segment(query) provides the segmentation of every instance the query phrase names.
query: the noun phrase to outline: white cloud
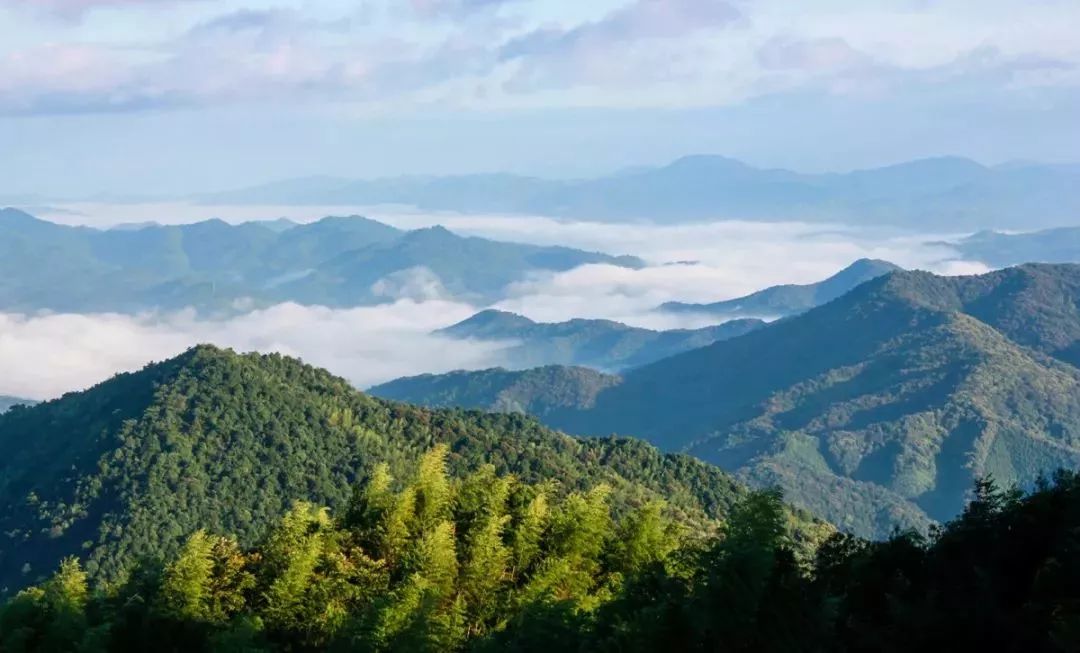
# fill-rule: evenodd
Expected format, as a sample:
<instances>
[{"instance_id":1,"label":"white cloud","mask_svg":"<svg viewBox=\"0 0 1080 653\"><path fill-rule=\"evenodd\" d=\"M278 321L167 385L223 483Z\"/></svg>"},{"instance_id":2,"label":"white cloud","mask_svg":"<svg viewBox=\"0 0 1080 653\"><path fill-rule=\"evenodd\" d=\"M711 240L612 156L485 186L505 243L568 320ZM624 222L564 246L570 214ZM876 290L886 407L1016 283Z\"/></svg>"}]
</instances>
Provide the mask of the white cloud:
<instances>
[{"instance_id":1,"label":"white cloud","mask_svg":"<svg viewBox=\"0 0 1080 653\"><path fill-rule=\"evenodd\" d=\"M162 315L70 314L17 315L0 313L0 370L0 394L39 399L55 397L65 392L88 387L118 372L139 369L149 361L167 359L198 343L210 343L243 351L274 351L303 358L306 362L332 370L361 388L404 375L490 366L498 362L497 344L449 341L429 335L432 330L456 322L474 313L474 307L443 301L400 301L392 305L344 310L283 304L227 320L214 321L198 320L189 311Z\"/></svg>"}]
</instances>

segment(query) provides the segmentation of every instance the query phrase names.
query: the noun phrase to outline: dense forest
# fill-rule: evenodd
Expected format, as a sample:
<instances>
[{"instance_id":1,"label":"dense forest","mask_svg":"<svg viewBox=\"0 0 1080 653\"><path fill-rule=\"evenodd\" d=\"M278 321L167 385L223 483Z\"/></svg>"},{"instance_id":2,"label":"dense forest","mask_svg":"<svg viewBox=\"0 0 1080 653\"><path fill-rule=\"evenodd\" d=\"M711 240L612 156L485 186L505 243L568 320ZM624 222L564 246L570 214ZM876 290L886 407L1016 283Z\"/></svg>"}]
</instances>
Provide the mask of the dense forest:
<instances>
[{"instance_id":1,"label":"dense forest","mask_svg":"<svg viewBox=\"0 0 1080 653\"><path fill-rule=\"evenodd\" d=\"M120 375L94 388L29 408L17 407L0 417L0 596L45 579L65 556L79 555L93 583L116 581L131 563L145 557L166 557L175 553L188 535L200 528L237 537L241 545L250 546L300 498L340 513L348 504L353 485L371 476L377 463L386 463L394 476L404 477L425 450L442 443L450 448L448 463L455 478L485 463L529 483L556 482L563 494L607 484L613 509L620 513L662 498L681 522L704 525L723 517L747 490L720 469L684 455L666 455L642 441L622 438L578 439L551 431L530 417L449 410L429 410L376 399L352 389L345 380L281 355L243 355L205 345L135 373ZM791 513L792 522L808 543L820 539L826 527L803 514Z\"/></svg>"},{"instance_id":2,"label":"dense forest","mask_svg":"<svg viewBox=\"0 0 1080 653\"><path fill-rule=\"evenodd\" d=\"M669 650L830 651L985 650L1014 651L1071 651L1080 646L1080 475L1061 473L1026 496L982 481L962 516L926 537L906 532L876 543L836 533L810 558L801 558L787 534L785 513L778 492L745 495L715 533L691 532L671 519L662 503L654 500L616 517L609 506L610 487L603 485L557 498L550 483L526 484L483 465L457 482L447 472L447 448L439 445L424 456L410 483L400 488L383 464L355 492L346 510L337 515L308 503L298 503L251 549L228 536L199 529L168 561L147 560L119 581L93 591L77 558L66 558L49 581L23 591L0 610L0 651L265 651L348 650L371 651L646 651Z\"/></svg>"}]
</instances>

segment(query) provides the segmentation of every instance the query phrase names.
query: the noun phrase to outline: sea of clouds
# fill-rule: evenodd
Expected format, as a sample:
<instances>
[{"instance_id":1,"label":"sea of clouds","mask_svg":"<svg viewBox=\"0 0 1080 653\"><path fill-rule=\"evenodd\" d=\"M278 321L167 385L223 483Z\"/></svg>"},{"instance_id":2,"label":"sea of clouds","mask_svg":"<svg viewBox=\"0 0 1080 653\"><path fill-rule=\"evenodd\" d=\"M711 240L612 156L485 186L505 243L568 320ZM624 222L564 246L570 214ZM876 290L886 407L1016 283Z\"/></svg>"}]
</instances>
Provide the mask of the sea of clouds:
<instances>
[{"instance_id":1,"label":"sea of clouds","mask_svg":"<svg viewBox=\"0 0 1080 653\"><path fill-rule=\"evenodd\" d=\"M42 218L103 228L134 222L184 223L216 216L229 222L286 217L303 223L329 215L361 214L407 229L441 224L459 233L510 241L566 246L643 257L650 265L639 271L607 265L589 265L558 274L535 274L511 286L495 308L516 312L541 321L558 321L576 317L613 319L648 328L703 327L702 318L666 315L653 310L664 301L707 302L733 298L775 284L812 282L825 278L859 258L881 258L902 266L949 274L979 273L988 269L980 263L956 260L955 252L939 243L958 234L925 234L837 225L727 220L691 225L612 224L521 216L473 216L427 213L398 208L210 206L182 205L81 205L39 210ZM496 366L503 362L501 351L508 343L448 341L430 332L457 322L486 307L468 305L440 292L438 281L414 269L407 283L398 278L382 281L388 304L345 310L285 304L224 319L199 319L193 311L141 314L0 314L0 394L43 400L88 387L116 373L138 369L150 361L166 359L197 343L210 343L243 351L281 352L327 368L362 388L405 375Z\"/></svg>"}]
</instances>

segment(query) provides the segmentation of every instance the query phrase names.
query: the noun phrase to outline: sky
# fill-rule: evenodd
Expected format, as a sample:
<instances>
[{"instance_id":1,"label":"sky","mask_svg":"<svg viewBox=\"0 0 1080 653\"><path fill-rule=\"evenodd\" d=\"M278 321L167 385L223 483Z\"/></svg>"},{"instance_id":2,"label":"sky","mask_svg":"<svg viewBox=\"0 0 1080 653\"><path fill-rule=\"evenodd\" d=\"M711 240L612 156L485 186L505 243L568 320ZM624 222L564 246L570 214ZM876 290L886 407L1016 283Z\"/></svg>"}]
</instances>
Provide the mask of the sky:
<instances>
[{"instance_id":1,"label":"sky","mask_svg":"<svg viewBox=\"0 0 1080 653\"><path fill-rule=\"evenodd\" d=\"M1075 0L577 0L0 0L0 196L180 195L306 175L363 177L502 171L557 177L588 176L637 165L659 164L689 153L717 153L759 164L807 171L846 170L935 155L964 155L990 164L1014 160L1075 161L1080 145L1080 3Z\"/></svg>"}]
</instances>

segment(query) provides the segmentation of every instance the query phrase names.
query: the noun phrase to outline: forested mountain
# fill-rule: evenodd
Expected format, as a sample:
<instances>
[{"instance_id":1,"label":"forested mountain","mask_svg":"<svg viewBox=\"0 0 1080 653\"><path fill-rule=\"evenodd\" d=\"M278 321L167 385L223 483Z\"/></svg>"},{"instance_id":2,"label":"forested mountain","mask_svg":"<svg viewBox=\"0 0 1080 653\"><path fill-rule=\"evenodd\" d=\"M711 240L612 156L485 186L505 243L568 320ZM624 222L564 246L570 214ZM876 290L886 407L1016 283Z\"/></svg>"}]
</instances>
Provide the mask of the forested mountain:
<instances>
[{"instance_id":1,"label":"forested mountain","mask_svg":"<svg viewBox=\"0 0 1080 653\"><path fill-rule=\"evenodd\" d=\"M606 374L588 368L563 366L546 366L519 371L496 369L476 371L460 371L439 375L428 374L400 379L370 388L367 392L382 398L435 407L462 407L502 413L523 413L557 421L562 412L591 408L600 392L621 382L620 377Z\"/></svg>"},{"instance_id":2,"label":"forested mountain","mask_svg":"<svg viewBox=\"0 0 1080 653\"><path fill-rule=\"evenodd\" d=\"M1080 213L1080 169L1068 166L1040 165L986 167L968 159L949 157L927 159L841 174L803 174L784 170L755 168L721 156L688 156L663 167L642 169L594 179L578 180L553 180L507 175L471 175L448 177L413 177L367 181L325 177L296 180L201 197L207 203L278 204L406 204L426 209L471 212L506 212L606 220L636 219L673 222L724 218L840 222L941 229L942 224L957 230L996 227L1027 228L1068 224Z\"/></svg>"},{"instance_id":3,"label":"forested mountain","mask_svg":"<svg viewBox=\"0 0 1080 653\"><path fill-rule=\"evenodd\" d=\"M549 424L580 434L634 433L668 450L688 451L762 485L780 484L793 502L853 531L868 535L885 535L896 525L918 525L955 516L973 479L989 474L1003 482L1030 482L1041 472L1080 464L1080 265L1028 265L970 277L939 277L923 272L897 272L872 280L831 303L744 335L631 370L616 384L598 394L591 408L548 415ZM401 396L420 403L426 399L417 393Z\"/></svg>"},{"instance_id":4,"label":"forested mountain","mask_svg":"<svg viewBox=\"0 0 1080 653\"><path fill-rule=\"evenodd\" d=\"M16 408L0 417L0 588L15 590L50 574L64 556L79 555L93 582L115 579L133 561L176 553L183 539L200 528L237 537L242 546L251 545L299 499L343 511L357 481L369 477L375 463L387 463L390 474L403 479L422 452L440 443L450 446L448 465L454 477L489 462L499 474L513 473L526 483L555 482L557 495L574 490L586 491L602 483L610 487L610 504L617 515L653 499L666 499L674 516L685 524L705 527L709 519L722 516L745 491L727 473L685 455L665 455L642 441L625 439L576 439L552 432L526 416L426 410L376 399L353 390L344 380L279 355L243 355L204 346L136 373L120 375L94 388L29 408Z\"/></svg>"},{"instance_id":5,"label":"forested mountain","mask_svg":"<svg viewBox=\"0 0 1080 653\"><path fill-rule=\"evenodd\" d=\"M141 228L101 230L52 224L11 208L0 210L0 310L130 311L193 306L206 310L227 309L242 298L260 304L285 301L341 306L370 304L393 300L398 292L407 292L410 280L436 286L462 300L488 302L498 299L505 286L536 270L562 271L592 262L639 268L644 263L632 257L617 257L559 247L543 247L460 237L440 227L407 232L361 217L327 218L311 224L293 226L254 222L234 226L216 219L183 226L148 225Z\"/></svg>"},{"instance_id":6,"label":"forested mountain","mask_svg":"<svg viewBox=\"0 0 1080 653\"><path fill-rule=\"evenodd\" d=\"M436 333L454 338L513 341L512 345L500 350L508 365L517 368L550 365L586 366L606 371L616 371L645 364L685 351L705 346L717 341L741 335L764 325L764 321L751 319L733 320L722 324L699 329L658 331L634 327L608 320L576 319L559 323L538 323L516 314L494 310L486 310Z\"/></svg>"},{"instance_id":7,"label":"forested mountain","mask_svg":"<svg viewBox=\"0 0 1080 653\"><path fill-rule=\"evenodd\" d=\"M850 291L862 283L900 269L897 265L885 261L861 258L831 277L820 282L802 285L785 285L770 287L740 298L705 304L674 302L665 303L660 308L666 312L700 314L726 318L747 317L777 318L800 313L833 300Z\"/></svg>"},{"instance_id":8,"label":"forested mountain","mask_svg":"<svg viewBox=\"0 0 1080 653\"><path fill-rule=\"evenodd\" d=\"M1012 266L1028 262L1057 263L1080 263L1080 227L1064 227L1024 233L1003 233L992 231L982 231L956 242L946 244L957 250L963 258L977 260L994 267Z\"/></svg>"}]
</instances>

